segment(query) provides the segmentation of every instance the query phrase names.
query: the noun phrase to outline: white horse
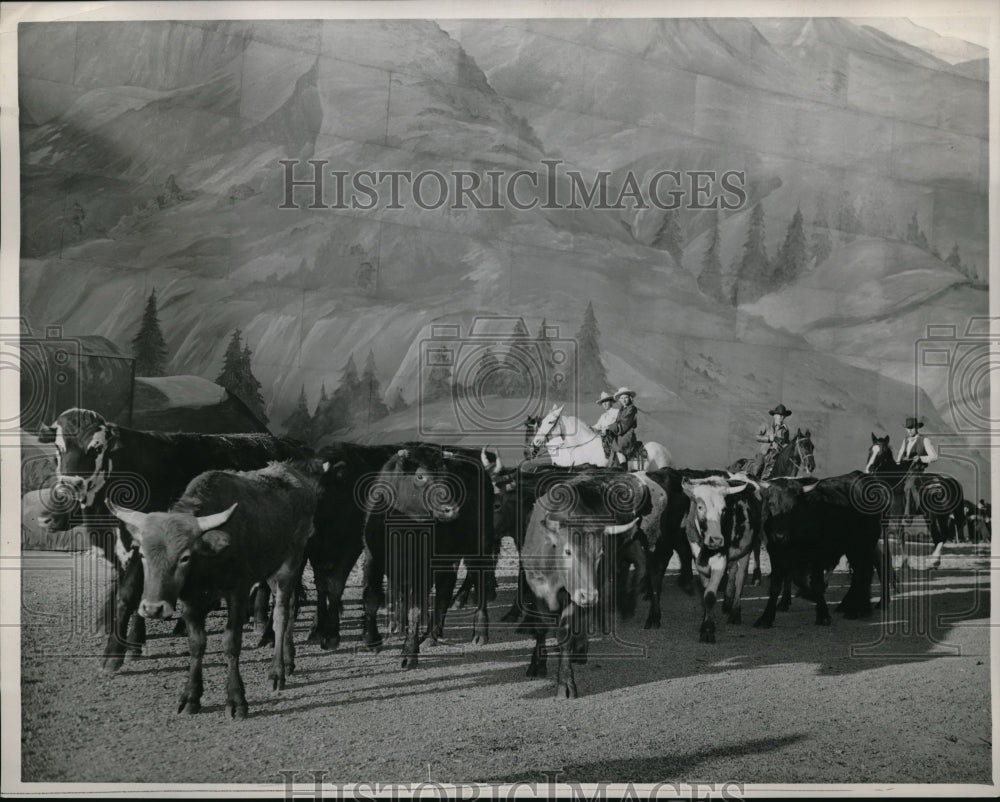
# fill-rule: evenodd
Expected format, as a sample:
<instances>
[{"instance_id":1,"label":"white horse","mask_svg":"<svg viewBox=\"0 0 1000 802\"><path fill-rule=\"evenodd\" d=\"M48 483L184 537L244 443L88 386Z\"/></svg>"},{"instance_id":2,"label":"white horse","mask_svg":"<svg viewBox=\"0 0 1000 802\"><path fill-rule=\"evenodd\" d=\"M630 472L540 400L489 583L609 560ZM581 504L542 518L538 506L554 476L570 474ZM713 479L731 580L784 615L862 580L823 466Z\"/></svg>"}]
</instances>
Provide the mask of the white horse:
<instances>
[{"instance_id":1,"label":"white horse","mask_svg":"<svg viewBox=\"0 0 1000 802\"><path fill-rule=\"evenodd\" d=\"M562 467L570 467L580 465L592 465L598 467L608 467L612 459L605 455L601 436L582 420L570 415L563 415L564 406L553 406L552 410L540 421L530 445L536 448L545 446L553 464ZM672 466L672 458L669 451L660 443L648 442L643 445L647 453L646 465L634 466L638 469L651 470Z\"/></svg>"}]
</instances>

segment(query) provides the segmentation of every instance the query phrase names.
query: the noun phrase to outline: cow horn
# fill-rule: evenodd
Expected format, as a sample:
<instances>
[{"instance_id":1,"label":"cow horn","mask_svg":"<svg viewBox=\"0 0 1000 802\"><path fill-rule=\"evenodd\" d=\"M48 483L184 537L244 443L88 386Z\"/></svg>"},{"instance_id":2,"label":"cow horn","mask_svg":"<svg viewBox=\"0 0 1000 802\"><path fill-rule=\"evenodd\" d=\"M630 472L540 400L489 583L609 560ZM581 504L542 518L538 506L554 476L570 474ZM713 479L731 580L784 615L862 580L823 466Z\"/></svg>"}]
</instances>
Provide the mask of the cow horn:
<instances>
[{"instance_id":1,"label":"cow horn","mask_svg":"<svg viewBox=\"0 0 1000 802\"><path fill-rule=\"evenodd\" d=\"M456 456L455 452L442 449L442 456L446 459L454 459Z\"/></svg>"},{"instance_id":2,"label":"cow horn","mask_svg":"<svg viewBox=\"0 0 1000 802\"><path fill-rule=\"evenodd\" d=\"M105 503L109 511L114 516L127 525L134 539L141 542L141 536L140 532L146 520L147 514L142 512L118 506L108 498Z\"/></svg>"},{"instance_id":3,"label":"cow horn","mask_svg":"<svg viewBox=\"0 0 1000 802\"><path fill-rule=\"evenodd\" d=\"M228 520L232 513L237 508L237 502L230 507L222 512L207 516L196 517L200 530L203 532L220 527Z\"/></svg>"},{"instance_id":4,"label":"cow horn","mask_svg":"<svg viewBox=\"0 0 1000 802\"><path fill-rule=\"evenodd\" d=\"M803 492L806 493L812 492L818 486L818 482L816 482L807 486L803 485Z\"/></svg>"},{"instance_id":5,"label":"cow horn","mask_svg":"<svg viewBox=\"0 0 1000 802\"><path fill-rule=\"evenodd\" d=\"M606 535L620 535L625 533L632 529L638 523L639 519L638 517L626 524L613 525L609 524L604 527L604 531Z\"/></svg>"},{"instance_id":6,"label":"cow horn","mask_svg":"<svg viewBox=\"0 0 1000 802\"><path fill-rule=\"evenodd\" d=\"M324 461L321 466L322 470L323 473L327 473L331 467L329 461Z\"/></svg>"},{"instance_id":7,"label":"cow horn","mask_svg":"<svg viewBox=\"0 0 1000 802\"><path fill-rule=\"evenodd\" d=\"M481 450L481 462L484 468L491 471L493 466L487 455L485 445Z\"/></svg>"},{"instance_id":8,"label":"cow horn","mask_svg":"<svg viewBox=\"0 0 1000 802\"><path fill-rule=\"evenodd\" d=\"M730 486L726 491L726 495L736 494L742 492L748 486L749 482L744 482L736 486Z\"/></svg>"},{"instance_id":9,"label":"cow horn","mask_svg":"<svg viewBox=\"0 0 1000 802\"><path fill-rule=\"evenodd\" d=\"M409 453L407 449L401 449L397 451L397 456L404 459L408 457Z\"/></svg>"}]
</instances>

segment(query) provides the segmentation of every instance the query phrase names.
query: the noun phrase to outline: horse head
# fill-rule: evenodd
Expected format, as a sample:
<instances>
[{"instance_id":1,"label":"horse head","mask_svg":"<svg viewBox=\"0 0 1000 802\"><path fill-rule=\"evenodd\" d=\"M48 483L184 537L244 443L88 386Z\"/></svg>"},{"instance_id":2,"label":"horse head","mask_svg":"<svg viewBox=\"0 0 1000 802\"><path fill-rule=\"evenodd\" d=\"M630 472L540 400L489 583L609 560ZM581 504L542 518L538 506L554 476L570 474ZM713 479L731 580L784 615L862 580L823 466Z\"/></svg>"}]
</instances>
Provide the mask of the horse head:
<instances>
[{"instance_id":1,"label":"horse head","mask_svg":"<svg viewBox=\"0 0 1000 802\"><path fill-rule=\"evenodd\" d=\"M815 470L814 446L811 440L811 432L807 429L804 433L800 430L797 430L793 443L795 447L796 463L800 471L809 474L813 473Z\"/></svg>"},{"instance_id":2,"label":"horse head","mask_svg":"<svg viewBox=\"0 0 1000 802\"><path fill-rule=\"evenodd\" d=\"M897 466L889 444L890 439L889 435L882 437L878 437L872 432L871 437L872 444L869 450L868 458L865 469L865 473L875 473L896 468Z\"/></svg>"},{"instance_id":3,"label":"horse head","mask_svg":"<svg viewBox=\"0 0 1000 802\"><path fill-rule=\"evenodd\" d=\"M553 407L538 423L535 429L534 436L531 441L531 446L537 449L544 445L548 439L552 436L556 426L561 423L562 414L564 406L553 405Z\"/></svg>"}]
</instances>

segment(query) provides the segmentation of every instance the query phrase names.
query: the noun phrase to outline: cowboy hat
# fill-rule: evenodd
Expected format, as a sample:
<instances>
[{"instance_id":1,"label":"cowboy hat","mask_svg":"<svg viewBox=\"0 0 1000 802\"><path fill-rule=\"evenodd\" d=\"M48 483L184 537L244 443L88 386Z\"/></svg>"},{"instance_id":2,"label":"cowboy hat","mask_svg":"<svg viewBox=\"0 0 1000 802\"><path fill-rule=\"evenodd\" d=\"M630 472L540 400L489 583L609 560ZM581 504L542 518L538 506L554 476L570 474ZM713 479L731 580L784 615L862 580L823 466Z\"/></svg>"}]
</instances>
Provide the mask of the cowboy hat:
<instances>
[{"instance_id":1,"label":"cowboy hat","mask_svg":"<svg viewBox=\"0 0 1000 802\"><path fill-rule=\"evenodd\" d=\"M620 387L615 394L613 398L617 400L620 396L625 395L629 395L634 398L636 393L627 387Z\"/></svg>"},{"instance_id":2,"label":"cowboy hat","mask_svg":"<svg viewBox=\"0 0 1000 802\"><path fill-rule=\"evenodd\" d=\"M608 391L603 391L597 401L598 405L606 401L610 401L612 402L616 399Z\"/></svg>"},{"instance_id":3,"label":"cowboy hat","mask_svg":"<svg viewBox=\"0 0 1000 802\"><path fill-rule=\"evenodd\" d=\"M913 417L909 417L905 419L904 428L911 429L918 429L923 427L924 423Z\"/></svg>"},{"instance_id":4,"label":"cowboy hat","mask_svg":"<svg viewBox=\"0 0 1000 802\"><path fill-rule=\"evenodd\" d=\"M780 414L788 418L792 414L791 410L786 408L783 403L779 403L776 407L769 411L769 415Z\"/></svg>"}]
</instances>

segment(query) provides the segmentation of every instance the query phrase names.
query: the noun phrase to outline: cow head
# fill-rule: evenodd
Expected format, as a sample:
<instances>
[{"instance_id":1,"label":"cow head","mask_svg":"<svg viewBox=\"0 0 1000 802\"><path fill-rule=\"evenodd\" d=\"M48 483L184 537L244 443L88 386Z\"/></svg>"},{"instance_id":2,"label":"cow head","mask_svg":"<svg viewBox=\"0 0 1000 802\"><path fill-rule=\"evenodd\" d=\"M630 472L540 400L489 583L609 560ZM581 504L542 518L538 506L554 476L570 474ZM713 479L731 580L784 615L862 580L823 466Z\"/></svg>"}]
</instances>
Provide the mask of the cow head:
<instances>
[{"instance_id":1,"label":"cow head","mask_svg":"<svg viewBox=\"0 0 1000 802\"><path fill-rule=\"evenodd\" d=\"M731 515L727 508L726 500L727 496L742 492L748 485L745 481L733 481L726 478L714 476L695 480L686 478L682 479L682 490L690 498L689 528L693 528L698 545L712 551L723 550L728 544L726 535L728 520Z\"/></svg>"},{"instance_id":2,"label":"cow head","mask_svg":"<svg viewBox=\"0 0 1000 802\"><path fill-rule=\"evenodd\" d=\"M400 449L383 467L379 475L378 492L388 494L393 512L414 519L430 519L442 523L452 522L459 516L465 497L465 488L461 477L457 475L455 468L468 468L461 464L465 459L448 451L433 448L419 447Z\"/></svg>"},{"instance_id":3,"label":"cow head","mask_svg":"<svg viewBox=\"0 0 1000 802\"><path fill-rule=\"evenodd\" d=\"M210 557L224 551L230 545L230 534L218 528L227 522L236 508L236 504L217 514L202 516L179 512L144 513L117 506L109 500L107 504L110 512L123 522L139 546L144 568L143 597L138 610L143 617L156 619L173 617L178 597L190 573L192 562L197 556Z\"/></svg>"},{"instance_id":4,"label":"cow head","mask_svg":"<svg viewBox=\"0 0 1000 802\"><path fill-rule=\"evenodd\" d=\"M112 455L118 446L119 439L117 426L106 422L102 416L91 410L73 408L61 413L52 425L41 425L38 436L41 443L54 443L57 453L56 482L52 492L63 498L73 500L85 510L92 508L98 496L108 481L112 470Z\"/></svg>"},{"instance_id":5,"label":"cow head","mask_svg":"<svg viewBox=\"0 0 1000 802\"><path fill-rule=\"evenodd\" d=\"M606 542L609 537L625 537L634 532L639 519L623 524L608 524L546 514L543 507L539 507L542 542L542 556L548 585L556 591L564 588L573 603L581 607L595 606L599 599L598 571L606 548Z\"/></svg>"}]
</instances>

